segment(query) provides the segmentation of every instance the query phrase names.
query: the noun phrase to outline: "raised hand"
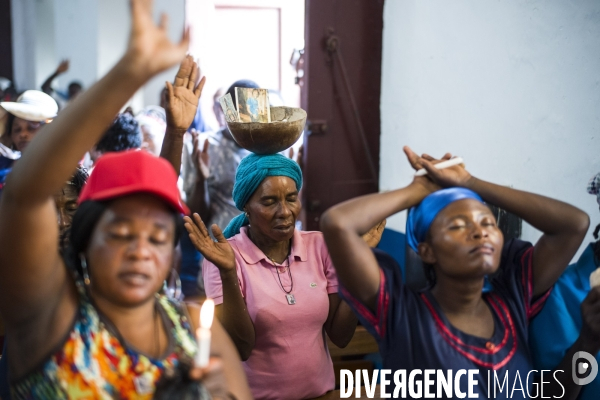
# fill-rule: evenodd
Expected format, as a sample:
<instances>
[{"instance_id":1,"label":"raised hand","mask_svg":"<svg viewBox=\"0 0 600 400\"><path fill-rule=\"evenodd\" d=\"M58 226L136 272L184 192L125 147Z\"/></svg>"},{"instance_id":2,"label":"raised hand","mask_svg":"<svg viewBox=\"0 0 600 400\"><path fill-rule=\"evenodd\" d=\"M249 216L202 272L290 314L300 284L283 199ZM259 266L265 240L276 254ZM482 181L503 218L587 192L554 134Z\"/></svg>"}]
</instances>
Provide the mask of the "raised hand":
<instances>
[{"instance_id":1,"label":"raised hand","mask_svg":"<svg viewBox=\"0 0 600 400\"><path fill-rule=\"evenodd\" d=\"M191 132L193 139L193 152L192 157L194 165L198 174L198 177L204 180L208 179L210 172L210 157L208 153L209 145L209 141L205 140L201 150L199 143L200 139L197 131L193 130Z\"/></svg>"},{"instance_id":2,"label":"raised hand","mask_svg":"<svg viewBox=\"0 0 600 400\"><path fill-rule=\"evenodd\" d=\"M422 160L430 161L434 163L443 161L451 159L451 154L447 153L439 160L437 160L425 153L420 157L415 153L407 145L403 149L406 155L409 162L415 171L417 171L423 167Z\"/></svg>"},{"instance_id":3,"label":"raised hand","mask_svg":"<svg viewBox=\"0 0 600 400\"><path fill-rule=\"evenodd\" d=\"M411 165L416 170L423 168L427 170L428 175L420 177L415 177L414 182L423 184L433 191L438 190L443 187L466 186L471 178L470 173L464 167L464 165L459 165L439 170L433 166L436 164L451 159L452 155L448 152L440 159L436 159L426 153L420 157L405 145L404 150Z\"/></svg>"},{"instance_id":4,"label":"raised hand","mask_svg":"<svg viewBox=\"0 0 600 400\"><path fill-rule=\"evenodd\" d=\"M128 62L131 70L136 72L139 77L145 81L154 75L167 69L180 62L186 54L189 44L189 29L185 30L179 43L173 44L168 37L167 30L168 17L162 13L160 23L157 27L153 20L152 9L152 0L130 0L132 19L132 27L128 47L125 58Z\"/></svg>"},{"instance_id":5,"label":"raised hand","mask_svg":"<svg viewBox=\"0 0 600 400\"><path fill-rule=\"evenodd\" d=\"M414 177L413 182L422 186L430 193L434 192L441 189L441 186L433 181L430 176L417 176L419 177ZM415 153L406 145L403 149L412 168L416 171L423 168L423 158L419 156Z\"/></svg>"},{"instance_id":6,"label":"raised hand","mask_svg":"<svg viewBox=\"0 0 600 400\"><path fill-rule=\"evenodd\" d=\"M384 219L362 236L363 240L372 248L376 247L380 241L387 221L388 220Z\"/></svg>"},{"instance_id":7,"label":"raised hand","mask_svg":"<svg viewBox=\"0 0 600 400\"><path fill-rule=\"evenodd\" d=\"M67 59L65 59L61 61L57 68L55 74L58 75L67 72L69 69L69 60Z\"/></svg>"},{"instance_id":8,"label":"raised hand","mask_svg":"<svg viewBox=\"0 0 600 400\"><path fill-rule=\"evenodd\" d=\"M235 256L232 248L223 235L221 229L214 223L211 228L213 234L217 241L212 240L204 223L198 214L194 212L193 219L188 216L184 217L184 225L188 232L191 240L196 248L206 259L214 264L223 272L230 271L235 269Z\"/></svg>"},{"instance_id":9,"label":"raised hand","mask_svg":"<svg viewBox=\"0 0 600 400\"><path fill-rule=\"evenodd\" d=\"M204 76L196 86L196 82L200 74L199 68L197 64L189 54L181 63L173 84L166 82L167 92L168 92L166 113L167 117L167 125L172 128L182 132L186 131L192 123L196 114L200 98L205 82Z\"/></svg>"}]
</instances>

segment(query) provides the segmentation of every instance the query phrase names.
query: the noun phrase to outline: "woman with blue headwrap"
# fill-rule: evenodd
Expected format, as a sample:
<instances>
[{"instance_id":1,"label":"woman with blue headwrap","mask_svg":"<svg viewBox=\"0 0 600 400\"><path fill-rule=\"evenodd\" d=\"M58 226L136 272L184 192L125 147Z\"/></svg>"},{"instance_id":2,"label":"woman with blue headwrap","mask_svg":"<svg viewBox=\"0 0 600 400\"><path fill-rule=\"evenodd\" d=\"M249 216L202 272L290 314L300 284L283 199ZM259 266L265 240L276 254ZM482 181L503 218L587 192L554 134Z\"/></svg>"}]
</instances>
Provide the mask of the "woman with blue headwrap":
<instances>
[{"instance_id":1,"label":"woman with blue headwrap","mask_svg":"<svg viewBox=\"0 0 600 400\"><path fill-rule=\"evenodd\" d=\"M232 220L222 233L217 225L212 224L212 232L217 241L212 241L200 217L195 213L194 219L186 218L186 225L193 243L205 258L202 269L207 296L215 300L217 315L239 350L253 395L257 399L300 399L317 397L335 388L335 381L333 367L325 339L325 332L337 346L344 347L352 338L357 321L349 306L341 301L337 293L337 278L321 233L295 230L296 220L301 210L299 191L302 186L302 173L297 163L279 154L269 155L250 154L242 160L237 170L233 196L236 205L243 213Z\"/></svg>"},{"instance_id":2,"label":"woman with blue headwrap","mask_svg":"<svg viewBox=\"0 0 600 400\"><path fill-rule=\"evenodd\" d=\"M584 212L560 201L486 182L471 176L462 165L438 170L433 164L450 158L449 153L439 161L427 155L419 157L405 146L408 160L415 169L425 168L429 175L415 178L408 186L394 191L360 197L331 208L322 217L321 226L340 281L340 292L378 341L385 369L395 370L391 386L411 397L457 398L466 396L497 399L538 397L540 392L539 383L534 386L527 334L529 321L541 308L551 288L579 247L589 225L589 218ZM405 284L399 267L391 257L377 250L372 251L361 242L360 237L372 224L403 210L409 210L406 232L409 244L433 272L429 287L420 292L411 291ZM522 218L544 233L535 245L518 240L504 241L494 216L484 201L494 204ZM545 397L555 386L561 388L572 375L568 373L542 376ZM485 276L489 276L491 291L482 292Z\"/></svg>"}]
</instances>

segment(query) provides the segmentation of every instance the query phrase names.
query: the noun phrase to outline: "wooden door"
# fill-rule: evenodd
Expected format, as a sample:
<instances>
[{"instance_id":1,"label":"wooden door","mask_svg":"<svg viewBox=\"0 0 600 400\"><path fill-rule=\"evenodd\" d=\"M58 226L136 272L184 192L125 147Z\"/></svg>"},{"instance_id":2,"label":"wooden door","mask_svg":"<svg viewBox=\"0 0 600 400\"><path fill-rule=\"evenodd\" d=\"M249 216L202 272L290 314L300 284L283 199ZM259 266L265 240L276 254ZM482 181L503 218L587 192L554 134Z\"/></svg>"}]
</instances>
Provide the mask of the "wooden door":
<instances>
[{"instance_id":1,"label":"wooden door","mask_svg":"<svg viewBox=\"0 0 600 400\"><path fill-rule=\"evenodd\" d=\"M379 172L380 100L383 15L383 0L306 0L306 11L304 73L301 98L302 106L308 113L307 132L305 139L303 160L305 180L303 199L305 213L304 230L318 230L320 216L329 207L350 198L378 191Z\"/></svg>"},{"instance_id":2,"label":"wooden door","mask_svg":"<svg viewBox=\"0 0 600 400\"><path fill-rule=\"evenodd\" d=\"M0 54L2 55L0 58L0 76L13 80L13 71L12 38L11 15L11 6L10 1L0 1Z\"/></svg>"}]
</instances>

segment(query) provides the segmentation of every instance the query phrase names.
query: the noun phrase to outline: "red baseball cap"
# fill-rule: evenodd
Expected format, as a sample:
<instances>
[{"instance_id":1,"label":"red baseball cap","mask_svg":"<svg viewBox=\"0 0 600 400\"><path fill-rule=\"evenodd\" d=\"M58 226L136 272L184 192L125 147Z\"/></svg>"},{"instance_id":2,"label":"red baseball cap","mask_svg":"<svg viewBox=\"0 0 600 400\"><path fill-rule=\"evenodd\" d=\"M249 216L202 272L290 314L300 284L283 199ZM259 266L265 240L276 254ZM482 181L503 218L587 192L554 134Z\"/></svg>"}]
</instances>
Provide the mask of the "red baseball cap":
<instances>
[{"instance_id":1,"label":"red baseball cap","mask_svg":"<svg viewBox=\"0 0 600 400\"><path fill-rule=\"evenodd\" d=\"M99 158L78 199L79 204L88 200L101 201L138 193L147 193L155 195L164 201L175 210L183 214L189 214L189 209L181 200L177 183L178 178L171 164L164 159L139 150L130 150L121 152L108 153Z\"/></svg>"}]
</instances>

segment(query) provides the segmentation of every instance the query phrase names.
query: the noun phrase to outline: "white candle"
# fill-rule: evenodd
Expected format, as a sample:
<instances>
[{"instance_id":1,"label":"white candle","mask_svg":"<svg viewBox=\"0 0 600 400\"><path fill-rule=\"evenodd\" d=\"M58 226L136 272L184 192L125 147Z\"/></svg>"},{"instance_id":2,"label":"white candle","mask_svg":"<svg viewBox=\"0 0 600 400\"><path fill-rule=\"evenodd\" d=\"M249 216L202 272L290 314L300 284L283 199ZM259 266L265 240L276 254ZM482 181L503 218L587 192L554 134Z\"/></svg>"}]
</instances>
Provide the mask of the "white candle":
<instances>
[{"instance_id":1,"label":"white candle","mask_svg":"<svg viewBox=\"0 0 600 400\"><path fill-rule=\"evenodd\" d=\"M437 169L443 169L457 165L461 164L465 161L460 157L456 157L449 160L438 163L433 166ZM419 169L415 174L415 176L422 176L427 175L428 171L423 168L424 169Z\"/></svg>"},{"instance_id":2,"label":"white candle","mask_svg":"<svg viewBox=\"0 0 600 400\"><path fill-rule=\"evenodd\" d=\"M196 367L206 367L209 363L210 349L211 333L210 329L212 324L214 313L214 301L211 299L207 299L202 306L200 313L200 326L196 331L197 346L198 346L195 358L195 363Z\"/></svg>"}]
</instances>

